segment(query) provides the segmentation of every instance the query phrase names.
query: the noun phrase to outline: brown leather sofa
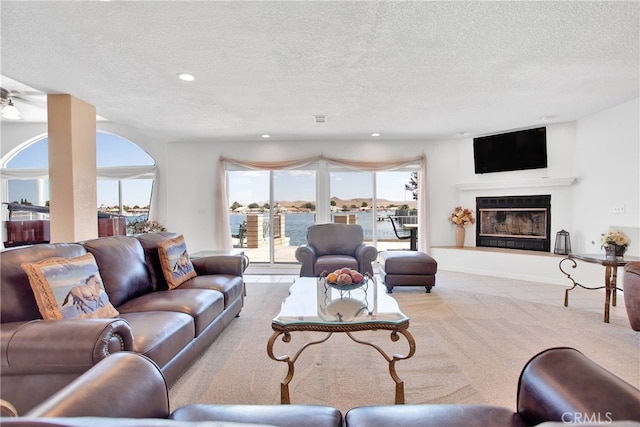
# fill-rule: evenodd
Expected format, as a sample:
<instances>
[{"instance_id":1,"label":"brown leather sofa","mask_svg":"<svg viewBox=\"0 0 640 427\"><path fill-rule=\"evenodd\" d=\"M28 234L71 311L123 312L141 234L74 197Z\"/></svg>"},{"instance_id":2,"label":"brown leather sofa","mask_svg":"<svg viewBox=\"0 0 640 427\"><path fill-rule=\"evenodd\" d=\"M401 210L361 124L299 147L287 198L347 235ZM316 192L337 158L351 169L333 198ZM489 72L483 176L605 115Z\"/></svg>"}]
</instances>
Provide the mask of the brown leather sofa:
<instances>
[{"instance_id":1,"label":"brown leather sofa","mask_svg":"<svg viewBox=\"0 0 640 427\"><path fill-rule=\"evenodd\" d=\"M345 267L356 270L363 274L367 273L373 277L372 262L376 260L378 252L374 246L363 243L364 237L362 226L355 224L346 224L331 223L313 225L307 228L307 243L298 247L295 253L296 258L301 264L300 277L318 277L325 271L329 273L337 269Z\"/></svg>"},{"instance_id":2,"label":"brown leather sofa","mask_svg":"<svg viewBox=\"0 0 640 427\"><path fill-rule=\"evenodd\" d=\"M283 427L433 427L494 427L517 427L543 425L582 425L637 426L640 419L640 391L586 357L575 349L560 347L545 350L533 357L522 370L517 389L517 411L498 406L466 404L427 404L364 406L349 410L344 417L338 410L330 406L302 405L240 405L190 404L176 409L170 413L167 387L161 372L151 360L135 353L122 352L108 357L48 400L21 417L0 419L0 424L8 426L39 425L74 426L151 426L192 425L205 426L207 422L218 422L217 427L225 426L227 422L261 424Z\"/></svg>"},{"instance_id":3,"label":"brown leather sofa","mask_svg":"<svg viewBox=\"0 0 640 427\"><path fill-rule=\"evenodd\" d=\"M173 290L169 290L161 270L157 246L159 242L176 237L175 233L162 232L127 236L105 237L77 243L40 244L1 252L0 293L2 304L0 310L1 382L0 397L14 405L20 413L24 413L66 385L100 361L117 352L131 351L145 355L158 364L169 383L174 382L241 311L243 304L243 256L227 256L192 259L197 275ZM35 262L53 257L74 258L88 253L95 257L109 300L121 315L117 318L96 319L42 320L28 277L20 266L23 262Z\"/></svg>"},{"instance_id":4,"label":"brown leather sofa","mask_svg":"<svg viewBox=\"0 0 640 427\"><path fill-rule=\"evenodd\" d=\"M547 422L582 425L586 424L613 425L614 421L631 421L640 422L640 391L594 362L573 348L559 347L542 351L529 360L521 372L517 390L517 412L499 406L465 404L446 404L360 407L349 410L345 415L345 427L389 427L434 427L438 426L457 427L483 427L494 426L517 427L536 426Z\"/></svg>"},{"instance_id":5,"label":"brown leather sofa","mask_svg":"<svg viewBox=\"0 0 640 427\"><path fill-rule=\"evenodd\" d=\"M640 331L640 262L631 262L625 266L624 271L623 283L624 289L624 298L625 306L631 328L636 331Z\"/></svg>"},{"instance_id":6,"label":"brown leather sofa","mask_svg":"<svg viewBox=\"0 0 640 427\"><path fill-rule=\"evenodd\" d=\"M109 356L56 394L21 417L0 419L0 424L32 426L45 425L68 426L165 426L205 426L207 421L218 427L224 427L229 423L244 423L286 427L343 427L343 418L339 410L330 406L308 405L236 405L194 404L179 408L171 413L166 382L162 373L155 363L149 359L136 353L122 352Z\"/></svg>"}]
</instances>

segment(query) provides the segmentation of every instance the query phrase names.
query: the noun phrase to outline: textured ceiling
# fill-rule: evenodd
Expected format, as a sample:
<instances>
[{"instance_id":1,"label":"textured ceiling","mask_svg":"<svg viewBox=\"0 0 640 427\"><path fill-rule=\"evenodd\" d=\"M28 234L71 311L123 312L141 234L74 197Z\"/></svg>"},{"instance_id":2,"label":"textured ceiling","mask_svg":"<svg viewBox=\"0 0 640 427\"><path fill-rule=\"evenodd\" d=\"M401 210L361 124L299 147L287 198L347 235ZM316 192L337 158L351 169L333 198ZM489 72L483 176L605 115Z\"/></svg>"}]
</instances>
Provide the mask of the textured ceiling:
<instances>
[{"instance_id":1,"label":"textured ceiling","mask_svg":"<svg viewBox=\"0 0 640 427\"><path fill-rule=\"evenodd\" d=\"M363 139L378 131L384 139L416 139L455 138L460 131L475 135L541 125L540 116L553 116L547 123L571 121L639 96L639 2L616 1L590 2L464 2L286 1L274 2L222 1L42 1L1 1L1 74L45 93L68 93L96 106L99 116L165 141L202 140L257 140L266 133L279 140ZM191 72L197 79L189 83L176 79L177 72ZM313 115L327 115L327 123L315 124Z\"/></svg>"}]
</instances>

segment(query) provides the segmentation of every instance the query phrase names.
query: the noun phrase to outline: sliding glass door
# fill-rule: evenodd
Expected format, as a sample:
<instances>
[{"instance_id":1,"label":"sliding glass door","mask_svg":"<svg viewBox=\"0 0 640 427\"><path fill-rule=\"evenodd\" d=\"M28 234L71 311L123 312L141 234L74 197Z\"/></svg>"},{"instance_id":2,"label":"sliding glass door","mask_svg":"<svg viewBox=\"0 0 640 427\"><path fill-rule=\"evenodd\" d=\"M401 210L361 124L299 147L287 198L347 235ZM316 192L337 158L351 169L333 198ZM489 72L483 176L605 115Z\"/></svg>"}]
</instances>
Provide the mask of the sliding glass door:
<instances>
[{"instance_id":1,"label":"sliding glass door","mask_svg":"<svg viewBox=\"0 0 640 427\"><path fill-rule=\"evenodd\" d=\"M261 171L228 171L230 221L234 248L241 248L249 254L252 262L261 263L296 263L295 250L300 245L306 243L306 231L309 225L315 224L316 198L315 192L316 184L316 172L311 168L307 170Z\"/></svg>"},{"instance_id":2,"label":"sliding glass door","mask_svg":"<svg viewBox=\"0 0 640 427\"><path fill-rule=\"evenodd\" d=\"M330 187L332 215L333 222L358 223L363 229L365 241L375 245L380 250L391 248L396 249L410 249L410 239L400 239L400 237L410 236L410 232L404 225L417 222L417 195L416 188L411 176L416 173L409 169L401 171L373 172L343 171L334 169L330 173ZM395 232L393 226L397 226Z\"/></svg>"},{"instance_id":3,"label":"sliding glass door","mask_svg":"<svg viewBox=\"0 0 640 427\"><path fill-rule=\"evenodd\" d=\"M363 229L365 241L374 242L374 238L376 233L375 227L374 194L374 172L368 172L346 171L334 169L330 171L330 188L332 216L333 223L359 224Z\"/></svg>"},{"instance_id":4,"label":"sliding glass door","mask_svg":"<svg viewBox=\"0 0 640 427\"><path fill-rule=\"evenodd\" d=\"M312 169L307 170L289 170L272 172L273 178L273 195L274 207L271 218L273 222L272 232L273 254L273 262L280 263L298 262L295 258L295 251L299 245L306 244L306 232L308 227L316 222L316 171Z\"/></svg>"},{"instance_id":5,"label":"sliding glass door","mask_svg":"<svg viewBox=\"0 0 640 427\"><path fill-rule=\"evenodd\" d=\"M411 244L410 240L411 230L407 229L406 224L417 224L417 187L415 171L400 171L376 172L377 219L377 246L379 250L392 249L409 249Z\"/></svg>"},{"instance_id":6,"label":"sliding glass door","mask_svg":"<svg viewBox=\"0 0 640 427\"><path fill-rule=\"evenodd\" d=\"M229 202L229 216L234 248L241 248L250 256L252 263L286 264L297 263L295 252L299 246L306 243L306 229L314 223L331 222L358 224L363 228L365 241L377 246L379 250L409 248L409 240L399 239L397 234L406 235L410 233L403 225L417 221L417 201L415 195L415 177L417 165L398 170L381 172L355 171L340 167L313 163L303 168L288 170L236 170L227 170ZM398 230L394 232L390 217L395 219Z\"/></svg>"}]
</instances>

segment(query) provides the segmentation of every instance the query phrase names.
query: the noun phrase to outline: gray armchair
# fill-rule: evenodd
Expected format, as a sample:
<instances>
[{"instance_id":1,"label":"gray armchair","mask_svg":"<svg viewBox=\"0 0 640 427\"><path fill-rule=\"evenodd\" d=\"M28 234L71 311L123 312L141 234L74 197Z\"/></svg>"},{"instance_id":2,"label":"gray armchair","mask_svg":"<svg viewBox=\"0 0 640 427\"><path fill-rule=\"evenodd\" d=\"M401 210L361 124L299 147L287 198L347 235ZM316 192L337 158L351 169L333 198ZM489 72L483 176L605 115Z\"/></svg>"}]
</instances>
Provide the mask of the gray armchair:
<instances>
[{"instance_id":1,"label":"gray armchair","mask_svg":"<svg viewBox=\"0 0 640 427\"><path fill-rule=\"evenodd\" d=\"M363 273L373 274L372 262L376 259L378 252L375 247L363 243L363 231L361 225L329 223L329 224L312 225L307 230L307 244L301 245L296 251L296 259L302 263L300 273L300 277L317 277L324 271L331 272L339 268L347 267Z\"/></svg>"}]
</instances>

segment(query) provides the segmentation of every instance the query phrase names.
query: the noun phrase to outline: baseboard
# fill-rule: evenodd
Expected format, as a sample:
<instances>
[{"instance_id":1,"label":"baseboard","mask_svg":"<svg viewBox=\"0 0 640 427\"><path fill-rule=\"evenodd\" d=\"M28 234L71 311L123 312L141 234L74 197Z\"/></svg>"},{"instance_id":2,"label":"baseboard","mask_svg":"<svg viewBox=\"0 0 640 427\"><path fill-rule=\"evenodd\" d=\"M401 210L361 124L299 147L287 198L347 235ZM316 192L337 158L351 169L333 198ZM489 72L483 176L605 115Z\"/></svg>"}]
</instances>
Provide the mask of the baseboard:
<instances>
[{"instance_id":1,"label":"baseboard","mask_svg":"<svg viewBox=\"0 0 640 427\"><path fill-rule=\"evenodd\" d=\"M446 247L432 247L430 253L438 263L438 269L474 274L558 285L568 287L573 283L559 270L559 264L566 256L543 252L537 252L491 248L482 248L470 247L466 248ZM563 264L564 269L570 273L574 279L583 284L590 286L601 286L604 279L604 269L601 265L579 262L575 269L568 264Z\"/></svg>"}]
</instances>

